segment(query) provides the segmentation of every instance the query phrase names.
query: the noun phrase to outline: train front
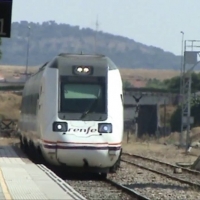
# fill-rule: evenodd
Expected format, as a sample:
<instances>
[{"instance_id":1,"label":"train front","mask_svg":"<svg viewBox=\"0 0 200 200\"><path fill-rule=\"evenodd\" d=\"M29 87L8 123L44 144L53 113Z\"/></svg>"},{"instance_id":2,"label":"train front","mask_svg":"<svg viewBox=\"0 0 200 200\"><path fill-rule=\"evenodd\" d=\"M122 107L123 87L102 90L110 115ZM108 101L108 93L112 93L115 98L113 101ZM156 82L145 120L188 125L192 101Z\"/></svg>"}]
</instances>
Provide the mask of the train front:
<instances>
[{"instance_id":1,"label":"train front","mask_svg":"<svg viewBox=\"0 0 200 200\"><path fill-rule=\"evenodd\" d=\"M59 164L69 168L101 172L106 174L116 163L120 154L123 129L123 113L122 90L122 83L120 73L111 60L104 56L71 55L60 56L58 60L57 65L59 71L58 78L59 85L58 96L58 114L53 123L53 132L57 133L56 150L56 157Z\"/></svg>"}]
</instances>

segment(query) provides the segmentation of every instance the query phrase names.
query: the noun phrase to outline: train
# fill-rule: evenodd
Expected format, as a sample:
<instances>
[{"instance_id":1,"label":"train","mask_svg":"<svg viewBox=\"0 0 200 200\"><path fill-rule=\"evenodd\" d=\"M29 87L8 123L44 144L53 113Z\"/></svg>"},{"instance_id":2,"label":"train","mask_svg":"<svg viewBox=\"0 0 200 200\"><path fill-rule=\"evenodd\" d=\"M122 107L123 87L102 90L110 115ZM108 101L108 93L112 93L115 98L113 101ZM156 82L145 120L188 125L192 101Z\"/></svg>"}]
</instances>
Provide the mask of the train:
<instances>
[{"instance_id":1,"label":"train","mask_svg":"<svg viewBox=\"0 0 200 200\"><path fill-rule=\"evenodd\" d=\"M60 53L40 67L37 72L31 75L25 83L22 95L21 112L19 122L19 131L20 145L23 150L36 156L42 156L46 162L54 166L65 168L67 170L92 172L96 173L105 178L108 173L115 173L120 165L120 159L122 152L122 144L124 127L123 112L123 88L122 79L119 70L116 65L108 56L99 54L84 54Z\"/></svg>"}]
</instances>

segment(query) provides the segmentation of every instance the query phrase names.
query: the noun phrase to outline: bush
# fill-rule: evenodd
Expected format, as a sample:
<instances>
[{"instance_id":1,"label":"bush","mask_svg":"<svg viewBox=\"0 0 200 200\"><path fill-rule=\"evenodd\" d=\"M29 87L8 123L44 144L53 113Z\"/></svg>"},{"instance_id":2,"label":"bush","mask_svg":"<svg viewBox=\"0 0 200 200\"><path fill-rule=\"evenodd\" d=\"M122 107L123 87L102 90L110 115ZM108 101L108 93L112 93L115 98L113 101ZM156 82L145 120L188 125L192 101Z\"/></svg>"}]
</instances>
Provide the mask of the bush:
<instances>
[{"instance_id":1,"label":"bush","mask_svg":"<svg viewBox=\"0 0 200 200\"><path fill-rule=\"evenodd\" d=\"M181 130L181 107L179 106L174 112L172 115L171 119L170 120L171 130L174 131L180 132ZM191 127L193 127L200 126L200 104L194 104L196 105L192 105L191 110L191 116L195 117L194 118L194 124L191 125Z\"/></svg>"},{"instance_id":2,"label":"bush","mask_svg":"<svg viewBox=\"0 0 200 200\"><path fill-rule=\"evenodd\" d=\"M125 80L123 80L123 88L132 88L133 87L131 83L129 81Z\"/></svg>"}]
</instances>

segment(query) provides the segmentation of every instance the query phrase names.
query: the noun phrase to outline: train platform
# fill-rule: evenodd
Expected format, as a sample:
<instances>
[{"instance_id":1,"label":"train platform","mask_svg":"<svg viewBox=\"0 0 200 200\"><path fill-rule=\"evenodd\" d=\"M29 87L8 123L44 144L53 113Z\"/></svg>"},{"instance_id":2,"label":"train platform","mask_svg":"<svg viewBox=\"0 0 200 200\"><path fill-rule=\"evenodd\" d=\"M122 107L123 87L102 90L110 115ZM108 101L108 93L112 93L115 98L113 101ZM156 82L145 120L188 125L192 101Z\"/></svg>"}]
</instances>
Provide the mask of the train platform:
<instances>
[{"instance_id":1,"label":"train platform","mask_svg":"<svg viewBox=\"0 0 200 200\"><path fill-rule=\"evenodd\" d=\"M16 151L15 149L10 146L0 146L0 200L38 200L53 200L57 199L62 200L87 200L77 192L69 185L61 179L53 172L43 165L37 165L33 163L25 157L19 154L20 150Z\"/></svg>"}]
</instances>

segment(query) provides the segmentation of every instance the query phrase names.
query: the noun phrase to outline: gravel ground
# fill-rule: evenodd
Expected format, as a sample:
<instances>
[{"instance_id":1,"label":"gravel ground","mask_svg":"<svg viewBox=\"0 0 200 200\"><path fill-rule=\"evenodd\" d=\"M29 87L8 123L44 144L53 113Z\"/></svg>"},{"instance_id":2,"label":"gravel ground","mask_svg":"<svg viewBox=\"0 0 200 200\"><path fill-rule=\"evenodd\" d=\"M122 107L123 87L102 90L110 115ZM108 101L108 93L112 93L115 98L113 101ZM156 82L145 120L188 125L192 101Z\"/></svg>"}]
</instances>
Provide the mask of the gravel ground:
<instances>
[{"instance_id":1,"label":"gravel ground","mask_svg":"<svg viewBox=\"0 0 200 200\"><path fill-rule=\"evenodd\" d=\"M88 180L76 181L78 180L66 180L66 182L70 185L78 192L82 195L89 200L95 200L99 199L104 200L110 199L108 200L137 200L137 198L133 199L135 198L131 197L123 192L124 191L119 190L113 186L112 186L109 184L102 181Z\"/></svg>"},{"instance_id":2,"label":"gravel ground","mask_svg":"<svg viewBox=\"0 0 200 200\"><path fill-rule=\"evenodd\" d=\"M109 175L108 177L112 180L129 187L153 200L189 200L200 199L200 193L196 191L191 190L189 186L186 184L182 184L178 182L154 173L136 167L122 162L121 167L117 173L117 175Z\"/></svg>"},{"instance_id":3,"label":"gravel ground","mask_svg":"<svg viewBox=\"0 0 200 200\"><path fill-rule=\"evenodd\" d=\"M174 173L174 169L176 168L172 168L169 166L160 164L160 163L153 162L146 160L144 160L140 158L136 158L131 156L124 155L123 154L122 159L132 162L137 163L145 167L148 167L160 172L167 173L167 174L184 180L193 182L194 183L200 184L200 172L199 174L195 173L192 173L187 171L183 171L183 172L179 174L180 173Z\"/></svg>"}]
</instances>

